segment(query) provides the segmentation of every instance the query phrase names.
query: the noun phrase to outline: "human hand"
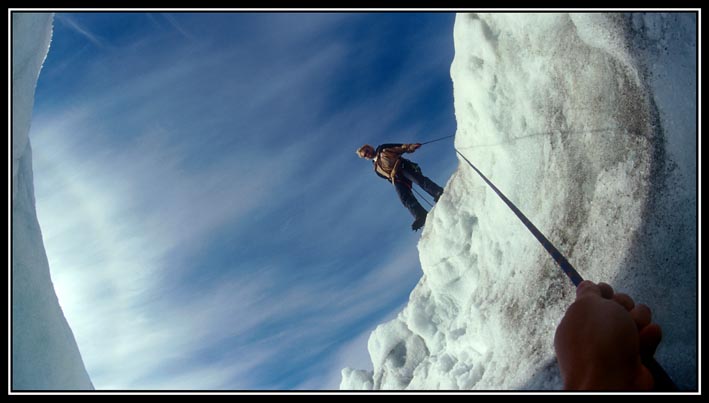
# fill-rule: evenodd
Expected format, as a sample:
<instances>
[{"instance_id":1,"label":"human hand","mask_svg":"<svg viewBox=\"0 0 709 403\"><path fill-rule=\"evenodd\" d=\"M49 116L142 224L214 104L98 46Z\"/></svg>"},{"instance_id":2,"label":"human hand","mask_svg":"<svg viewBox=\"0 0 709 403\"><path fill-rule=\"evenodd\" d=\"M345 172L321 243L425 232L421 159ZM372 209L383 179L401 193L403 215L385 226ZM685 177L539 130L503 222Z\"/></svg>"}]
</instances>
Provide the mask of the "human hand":
<instances>
[{"instance_id":1,"label":"human hand","mask_svg":"<svg viewBox=\"0 0 709 403\"><path fill-rule=\"evenodd\" d=\"M603 283L596 284L590 281L583 281L577 286L575 302L570 305L556 331L554 345L565 389L578 390L652 390L654 383L651 373L641 362L641 356L652 357L661 339L661 329L657 324L651 323L651 311L647 306L640 304L636 305L628 295L620 293L616 294L610 285Z\"/></svg>"},{"instance_id":2,"label":"human hand","mask_svg":"<svg viewBox=\"0 0 709 403\"><path fill-rule=\"evenodd\" d=\"M419 143L409 144L409 152L413 152L419 148L420 148L422 144Z\"/></svg>"}]
</instances>

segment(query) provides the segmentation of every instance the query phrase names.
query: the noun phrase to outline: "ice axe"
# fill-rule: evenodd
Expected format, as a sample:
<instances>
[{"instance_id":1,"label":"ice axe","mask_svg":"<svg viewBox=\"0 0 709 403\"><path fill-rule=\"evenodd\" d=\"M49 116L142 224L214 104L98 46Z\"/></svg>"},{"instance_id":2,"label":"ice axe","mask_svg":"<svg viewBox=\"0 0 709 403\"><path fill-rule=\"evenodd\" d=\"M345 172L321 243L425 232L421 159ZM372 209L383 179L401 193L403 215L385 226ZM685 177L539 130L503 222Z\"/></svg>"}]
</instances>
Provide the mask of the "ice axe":
<instances>
[{"instance_id":1,"label":"ice axe","mask_svg":"<svg viewBox=\"0 0 709 403\"><path fill-rule=\"evenodd\" d=\"M576 287L584 280L581 276L566 258L516 206L478 169L459 151L456 148L456 153L466 161L471 167L514 213L523 223L527 228L543 246ZM655 390L660 391L678 391L677 387L659 363L652 357L640 357L643 364L652 373L655 383Z\"/></svg>"}]
</instances>

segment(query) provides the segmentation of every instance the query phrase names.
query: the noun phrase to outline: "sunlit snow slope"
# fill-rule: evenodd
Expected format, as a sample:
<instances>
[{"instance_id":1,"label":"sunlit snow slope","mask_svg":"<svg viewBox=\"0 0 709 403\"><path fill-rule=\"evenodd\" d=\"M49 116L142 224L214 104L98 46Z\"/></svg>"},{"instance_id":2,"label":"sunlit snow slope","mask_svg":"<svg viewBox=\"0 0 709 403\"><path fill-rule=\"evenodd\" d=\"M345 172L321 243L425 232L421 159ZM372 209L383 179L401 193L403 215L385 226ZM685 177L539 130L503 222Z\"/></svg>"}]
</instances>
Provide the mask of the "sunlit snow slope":
<instances>
[{"instance_id":1,"label":"sunlit snow slope","mask_svg":"<svg viewBox=\"0 0 709 403\"><path fill-rule=\"evenodd\" d=\"M458 14L454 28L455 58L451 67L458 129L454 146L481 169L568 258L585 279L607 282L652 308L654 319L663 327L664 337L656 357L682 390L697 390L697 331L696 48L696 20L693 14ZM378 327L370 337L368 346L375 371L343 369L341 389L481 389L485 390L556 389L562 387L553 350L553 332L574 295L574 287L530 233L463 160L447 184L445 194L430 214L418 246L423 274L404 310L393 320Z\"/></svg>"}]
</instances>

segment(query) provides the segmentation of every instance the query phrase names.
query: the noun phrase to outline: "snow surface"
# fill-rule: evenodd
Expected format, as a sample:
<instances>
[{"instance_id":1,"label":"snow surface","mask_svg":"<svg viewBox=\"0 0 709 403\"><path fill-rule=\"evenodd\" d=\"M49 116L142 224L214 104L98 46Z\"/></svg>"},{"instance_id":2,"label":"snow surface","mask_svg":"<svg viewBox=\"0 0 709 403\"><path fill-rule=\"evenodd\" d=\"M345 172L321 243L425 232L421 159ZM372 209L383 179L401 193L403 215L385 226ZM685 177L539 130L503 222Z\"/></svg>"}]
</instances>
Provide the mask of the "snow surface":
<instances>
[{"instance_id":1,"label":"snow surface","mask_svg":"<svg viewBox=\"0 0 709 403\"><path fill-rule=\"evenodd\" d=\"M34 93L40 70L48 51L52 33L53 15L44 13L22 13L12 12L12 285L12 390L80 390L93 389L71 330L60 307L51 281L48 263L36 214L32 170L32 159L30 142L28 136L34 99Z\"/></svg>"},{"instance_id":2,"label":"snow surface","mask_svg":"<svg viewBox=\"0 0 709 403\"><path fill-rule=\"evenodd\" d=\"M451 67L458 129L454 146L481 169L567 257L585 279L607 282L652 308L654 320L662 326L664 338L655 357L682 390L697 390L697 237L696 16L692 14L504 14L458 14L454 27L455 57ZM423 275L399 317L377 327L368 340L374 371L343 369L340 389L413 389L544 390L562 388L553 348L554 330L574 294L573 286L529 232L463 160L448 182L445 193L430 214L418 246Z\"/></svg>"}]
</instances>

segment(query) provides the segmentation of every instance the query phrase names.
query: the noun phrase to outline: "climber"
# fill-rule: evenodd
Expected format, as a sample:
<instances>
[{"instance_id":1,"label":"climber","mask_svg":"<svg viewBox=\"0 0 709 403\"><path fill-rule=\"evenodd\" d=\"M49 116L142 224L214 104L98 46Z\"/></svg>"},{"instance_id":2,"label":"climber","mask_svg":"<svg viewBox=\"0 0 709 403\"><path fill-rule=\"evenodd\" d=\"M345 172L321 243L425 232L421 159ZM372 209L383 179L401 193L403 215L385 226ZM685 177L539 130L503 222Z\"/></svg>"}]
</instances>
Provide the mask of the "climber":
<instances>
[{"instance_id":1,"label":"climber","mask_svg":"<svg viewBox=\"0 0 709 403\"><path fill-rule=\"evenodd\" d=\"M414 182L434 198L437 203L444 190L431 180L423 175L418 165L400 156L404 153L412 153L420 147L420 143L414 144L383 144L375 148L370 145L365 144L356 151L360 158L373 160L374 169L378 176L392 182L403 205L408 209L415 219L411 227L415 232L425 224L427 212L413 195L412 190L412 182Z\"/></svg>"}]
</instances>

